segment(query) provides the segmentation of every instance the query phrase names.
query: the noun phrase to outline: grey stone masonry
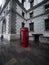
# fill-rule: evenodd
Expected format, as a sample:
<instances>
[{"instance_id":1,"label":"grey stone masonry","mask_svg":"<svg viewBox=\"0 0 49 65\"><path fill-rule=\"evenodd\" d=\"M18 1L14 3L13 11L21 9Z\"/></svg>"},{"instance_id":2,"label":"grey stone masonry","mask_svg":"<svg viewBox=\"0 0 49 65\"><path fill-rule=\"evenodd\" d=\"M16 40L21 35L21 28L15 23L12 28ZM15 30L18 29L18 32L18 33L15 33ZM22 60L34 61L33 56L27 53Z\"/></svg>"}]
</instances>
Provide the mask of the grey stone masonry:
<instances>
[{"instance_id":1,"label":"grey stone masonry","mask_svg":"<svg viewBox=\"0 0 49 65\"><path fill-rule=\"evenodd\" d=\"M15 0L11 0L10 13L10 19L9 24L10 22L10 28L9 26L10 30L10 35L11 33L10 40L11 40L15 38L16 30L16 13L15 15L16 8L16 4Z\"/></svg>"}]
</instances>

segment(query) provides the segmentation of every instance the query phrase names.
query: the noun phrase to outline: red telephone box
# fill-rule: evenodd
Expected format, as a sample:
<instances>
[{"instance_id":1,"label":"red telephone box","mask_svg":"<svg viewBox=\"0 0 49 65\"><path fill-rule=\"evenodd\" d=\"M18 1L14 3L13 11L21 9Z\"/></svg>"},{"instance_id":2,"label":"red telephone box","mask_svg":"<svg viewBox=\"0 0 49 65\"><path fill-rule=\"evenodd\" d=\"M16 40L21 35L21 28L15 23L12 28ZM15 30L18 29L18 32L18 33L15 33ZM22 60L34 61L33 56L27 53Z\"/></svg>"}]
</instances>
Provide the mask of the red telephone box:
<instances>
[{"instance_id":1,"label":"red telephone box","mask_svg":"<svg viewBox=\"0 0 49 65\"><path fill-rule=\"evenodd\" d=\"M27 37L29 37L28 34L28 28L26 27L22 27L24 28L20 28L20 45L24 47L28 46L28 44L29 38Z\"/></svg>"}]
</instances>

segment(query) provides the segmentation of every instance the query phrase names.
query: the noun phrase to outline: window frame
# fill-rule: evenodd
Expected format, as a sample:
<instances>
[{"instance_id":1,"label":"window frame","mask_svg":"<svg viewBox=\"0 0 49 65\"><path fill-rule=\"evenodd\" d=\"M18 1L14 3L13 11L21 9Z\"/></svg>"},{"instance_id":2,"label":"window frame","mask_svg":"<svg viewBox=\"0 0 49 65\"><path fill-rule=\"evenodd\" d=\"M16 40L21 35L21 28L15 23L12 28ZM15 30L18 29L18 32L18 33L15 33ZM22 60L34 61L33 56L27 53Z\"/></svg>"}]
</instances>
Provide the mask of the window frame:
<instances>
[{"instance_id":1,"label":"window frame","mask_svg":"<svg viewBox=\"0 0 49 65\"><path fill-rule=\"evenodd\" d=\"M24 17L25 14L22 10L22 16Z\"/></svg>"},{"instance_id":2,"label":"window frame","mask_svg":"<svg viewBox=\"0 0 49 65\"><path fill-rule=\"evenodd\" d=\"M22 0L22 4L24 7L24 0Z\"/></svg>"},{"instance_id":3,"label":"window frame","mask_svg":"<svg viewBox=\"0 0 49 65\"><path fill-rule=\"evenodd\" d=\"M49 31L49 23L46 23L46 20L47 22L49 21L49 19L45 19L45 31ZM46 26L46 25L48 25ZM47 20L48 20L48 21ZM48 28L48 29L47 29Z\"/></svg>"},{"instance_id":4,"label":"window frame","mask_svg":"<svg viewBox=\"0 0 49 65\"><path fill-rule=\"evenodd\" d=\"M47 4L46 3L45 8L46 11L49 10L49 4Z\"/></svg>"},{"instance_id":5,"label":"window frame","mask_svg":"<svg viewBox=\"0 0 49 65\"><path fill-rule=\"evenodd\" d=\"M6 19L3 20L2 29L2 33L6 33Z\"/></svg>"},{"instance_id":6,"label":"window frame","mask_svg":"<svg viewBox=\"0 0 49 65\"><path fill-rule=\"evenodd\" d=\"M22 21L22 27L26 26L25 25L24 21L23 23Z\"/></svg>"},{"instance_id":7,"label":"window frame","mask_svg":"<svg viewBox=\"0 0 49 65\"><path fill-rule=\"evenodd\" d=\"M30 18L34 17L33 16L33 12L34 11L30 12Z\"/></svg>"},{"instance_id":8,"label":"window frame","mask_svg":"<svg viewBox=\"0 0 49 65\"><path fill-rule=\"evenodd\" d=\"M32 23L29 23L29 29L30 33L32 31L34 31L34 22L30 22ZM31 29L31 27L32 27L32 28Z\"/></svg>"},{"instance_id":9,"label":"window frame","mask_svg":"<svg viewBox=\"0 0 49 65\"><path fill-rule=\"evenodd\" d=\"M30 8L34 7L33 6L34 0L30 1Z\"/></svg>"}]
</instances>

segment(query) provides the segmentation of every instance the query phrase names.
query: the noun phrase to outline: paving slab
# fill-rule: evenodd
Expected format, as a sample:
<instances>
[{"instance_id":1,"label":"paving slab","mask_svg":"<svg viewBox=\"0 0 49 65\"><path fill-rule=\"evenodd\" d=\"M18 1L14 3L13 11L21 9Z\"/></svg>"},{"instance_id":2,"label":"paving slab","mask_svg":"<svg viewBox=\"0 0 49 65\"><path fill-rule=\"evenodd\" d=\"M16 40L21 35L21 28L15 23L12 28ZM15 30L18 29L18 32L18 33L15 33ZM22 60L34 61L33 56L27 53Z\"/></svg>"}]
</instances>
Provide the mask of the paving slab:
<instances>
[{"instance_id":1,"label":"paving slab","mask_svg":"<svg viewBox=\"0 0 49 65\"><path fill-rule=\"evenodd\" d=\"M45 48L45 47L39 47L40 46L32 45L32 41L28 47L22 47L19 45L19 41L15 41L15 42L13 41L13 42L10 42L10 44L8 44L8 42L6 42L7 44L4 44L5 42L3 41L3 44L2 45L0 45L0 65L11 65L7 63L11 63L12 65L49 65L49 48ZM0 41L1 44L2 42ZM14 60L12 60L13 58ZM15 62L14 64L13 62ZM18 63L17 63L18 60ZM11 60L12 60L12 61Z\"/></svg>"}]
</instances>

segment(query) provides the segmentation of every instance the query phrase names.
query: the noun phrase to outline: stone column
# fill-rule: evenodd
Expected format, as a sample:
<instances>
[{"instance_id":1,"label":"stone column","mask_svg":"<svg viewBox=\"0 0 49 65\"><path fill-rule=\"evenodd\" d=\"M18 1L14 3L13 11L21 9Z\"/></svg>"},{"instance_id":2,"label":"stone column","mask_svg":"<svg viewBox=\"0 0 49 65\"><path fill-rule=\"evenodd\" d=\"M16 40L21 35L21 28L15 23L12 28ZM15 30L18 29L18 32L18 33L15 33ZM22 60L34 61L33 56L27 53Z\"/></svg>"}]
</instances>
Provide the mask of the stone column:
<instances>
[{"instance_id":1,"label":"stone column","mask_svg":"<svg viewBox=\"0 0 49 65\"><path fill-rule=\"evenodd\" d=\"M10 27L9 26L10 32L10 40L16 40L16 12L15 14L16 10L16 4L15 0L11 0L10 9L10 19L9 23Z\"/></svg>"}]
</instances>

